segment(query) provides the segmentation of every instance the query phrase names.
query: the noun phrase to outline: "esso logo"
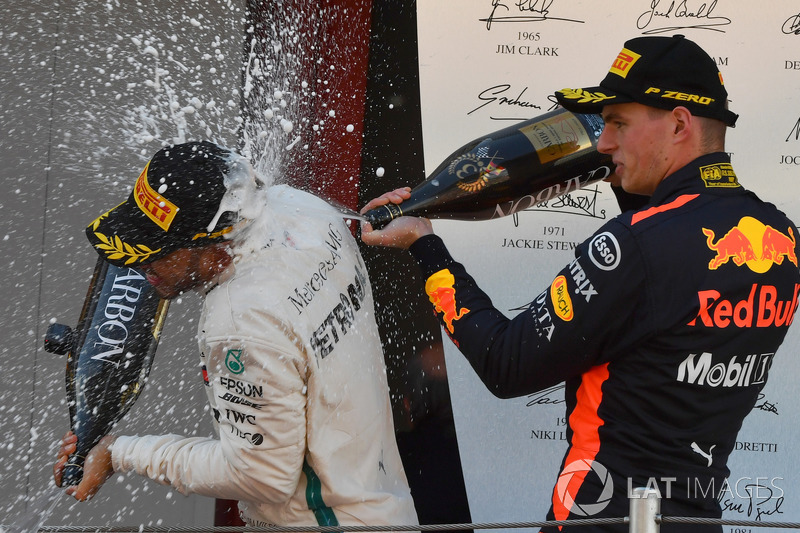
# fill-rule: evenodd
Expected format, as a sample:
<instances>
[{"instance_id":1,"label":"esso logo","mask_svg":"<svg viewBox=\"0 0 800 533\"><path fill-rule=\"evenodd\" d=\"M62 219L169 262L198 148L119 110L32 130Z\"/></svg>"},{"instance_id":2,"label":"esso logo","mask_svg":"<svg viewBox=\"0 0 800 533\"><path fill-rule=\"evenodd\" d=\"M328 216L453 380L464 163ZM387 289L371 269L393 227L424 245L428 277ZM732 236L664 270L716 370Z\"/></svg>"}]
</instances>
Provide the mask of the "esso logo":
<instances>
[{"instance_id":1,"label":"esso logo","mask_svg":"<svg viewBox=\"0 0 800 533\"><path fill-rule=\"evenodd\" d=\"M592 262L600 269L606 271L614 270L619 264L621 259L621 253L618 241L612 233L608 232L604 232L595 236L590 243L589 248L589 255Z\"/></svg>"}]
</instances>

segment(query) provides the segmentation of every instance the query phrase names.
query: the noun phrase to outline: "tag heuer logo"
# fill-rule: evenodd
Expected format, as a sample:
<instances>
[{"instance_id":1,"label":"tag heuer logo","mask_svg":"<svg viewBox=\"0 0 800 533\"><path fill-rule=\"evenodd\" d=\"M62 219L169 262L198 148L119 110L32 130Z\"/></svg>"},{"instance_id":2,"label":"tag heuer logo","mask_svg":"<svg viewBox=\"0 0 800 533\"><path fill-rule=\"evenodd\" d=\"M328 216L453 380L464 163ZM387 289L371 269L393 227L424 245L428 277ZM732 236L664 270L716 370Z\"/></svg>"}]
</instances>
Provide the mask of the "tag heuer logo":
<instances>
[{"instance_id":1,"label":"tag heuer logo","mask_svg":"<svg viewBox=\"0 0 800 533\"><path fill-rule=\"evenodd\" d=\"M245 368L243 363L241 360L243 349L230 349L227 353L225 359L225 365L228 370L233 374L238 375L243 373Z\"/></svg>"}]
</instances>

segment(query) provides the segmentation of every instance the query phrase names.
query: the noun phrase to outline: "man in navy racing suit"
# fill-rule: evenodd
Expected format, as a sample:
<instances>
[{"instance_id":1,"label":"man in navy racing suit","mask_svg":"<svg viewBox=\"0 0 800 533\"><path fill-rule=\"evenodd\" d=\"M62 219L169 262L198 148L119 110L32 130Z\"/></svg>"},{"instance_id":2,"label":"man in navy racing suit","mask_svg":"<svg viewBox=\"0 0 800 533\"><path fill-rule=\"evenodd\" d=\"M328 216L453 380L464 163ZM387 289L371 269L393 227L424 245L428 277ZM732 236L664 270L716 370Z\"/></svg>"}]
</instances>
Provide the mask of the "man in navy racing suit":
<instances>
[{"instance_id":1,"label":"man in navy racing suit","mask_svg":"<svg viewBox=\"0 0 800 533\"><path fill-rule=\"evenodd\" d=\"M783 213L741 186L723 146L726 126L734 126L737 116L727 109L727 92L714 62L698 45L682 37L638 37L627 42L599 87L557 91L558 102L573 112L601 114L606 125L596 148L611 155L616 168L612 181L627 193L649 196L648 204L612 219L576 249L575 257L523 312L510 319L497 310L460 263L453 259L426 219L402 216L380 231L364 225L361 239L368 244L408 248L420 264L432 302L441 289L454 292L453 309L436 309L449 335L491 392L502 398L524 396L565 381L568 446L553 493L548 520L623 517L629 512L629 487L657 485L664 516L721 518L718 496L726 490L727 462L744 417L751 411L797 309L800 284L797 255L797 228ZM408 199L408 188L392 191L370 202L363 210ZM679 525L664 522L662 531L721 532L720 525ZM573 528L577 531L628 531L627 524Z\"/></svg>"}]
</instances>

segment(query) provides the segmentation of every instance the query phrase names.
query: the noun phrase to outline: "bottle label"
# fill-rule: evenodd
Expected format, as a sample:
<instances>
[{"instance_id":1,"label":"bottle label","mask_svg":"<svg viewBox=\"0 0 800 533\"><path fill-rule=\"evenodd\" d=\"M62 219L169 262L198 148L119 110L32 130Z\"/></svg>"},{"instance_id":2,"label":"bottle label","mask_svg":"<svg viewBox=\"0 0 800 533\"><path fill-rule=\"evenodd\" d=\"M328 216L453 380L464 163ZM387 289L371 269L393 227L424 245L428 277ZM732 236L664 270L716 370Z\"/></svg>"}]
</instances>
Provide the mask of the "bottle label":
<instances>
[{"instance_id":1,"label":"bottle label","mask_svg":"<svg viewBox=\"0 0 800 533\"><path fill-rule=\"evenodd\" d=\"M545 164L581 150L593 147L591 138L578 118L571 113L561 113L523 127L519 129L529 140L536 150L541 163Z\"/></svg>"}]
</instances>

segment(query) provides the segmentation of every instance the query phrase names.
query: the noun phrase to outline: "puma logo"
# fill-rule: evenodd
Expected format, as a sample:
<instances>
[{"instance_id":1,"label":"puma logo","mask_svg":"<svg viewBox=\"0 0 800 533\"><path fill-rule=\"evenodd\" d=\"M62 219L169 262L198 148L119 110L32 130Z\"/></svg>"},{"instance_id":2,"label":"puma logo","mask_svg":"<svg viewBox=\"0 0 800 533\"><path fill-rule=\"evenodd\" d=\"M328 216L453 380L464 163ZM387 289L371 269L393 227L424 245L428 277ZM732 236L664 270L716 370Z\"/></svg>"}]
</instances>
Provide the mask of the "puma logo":
<instances>
[{"instance_id":1,"label":"puma logo","mask_svg":"<svg viewBox=\"0 0 800 533\"><path fill-rule=\"evenodd\" d=\"M711 466L713 459L712 452L716 445L712 445L709 449L708 453L704 452L699 446L696 442L691 442L691 449L696 453L700 455L705 458L706 458L707 462L707 466Z\"/></svg>"}]
</instances>

